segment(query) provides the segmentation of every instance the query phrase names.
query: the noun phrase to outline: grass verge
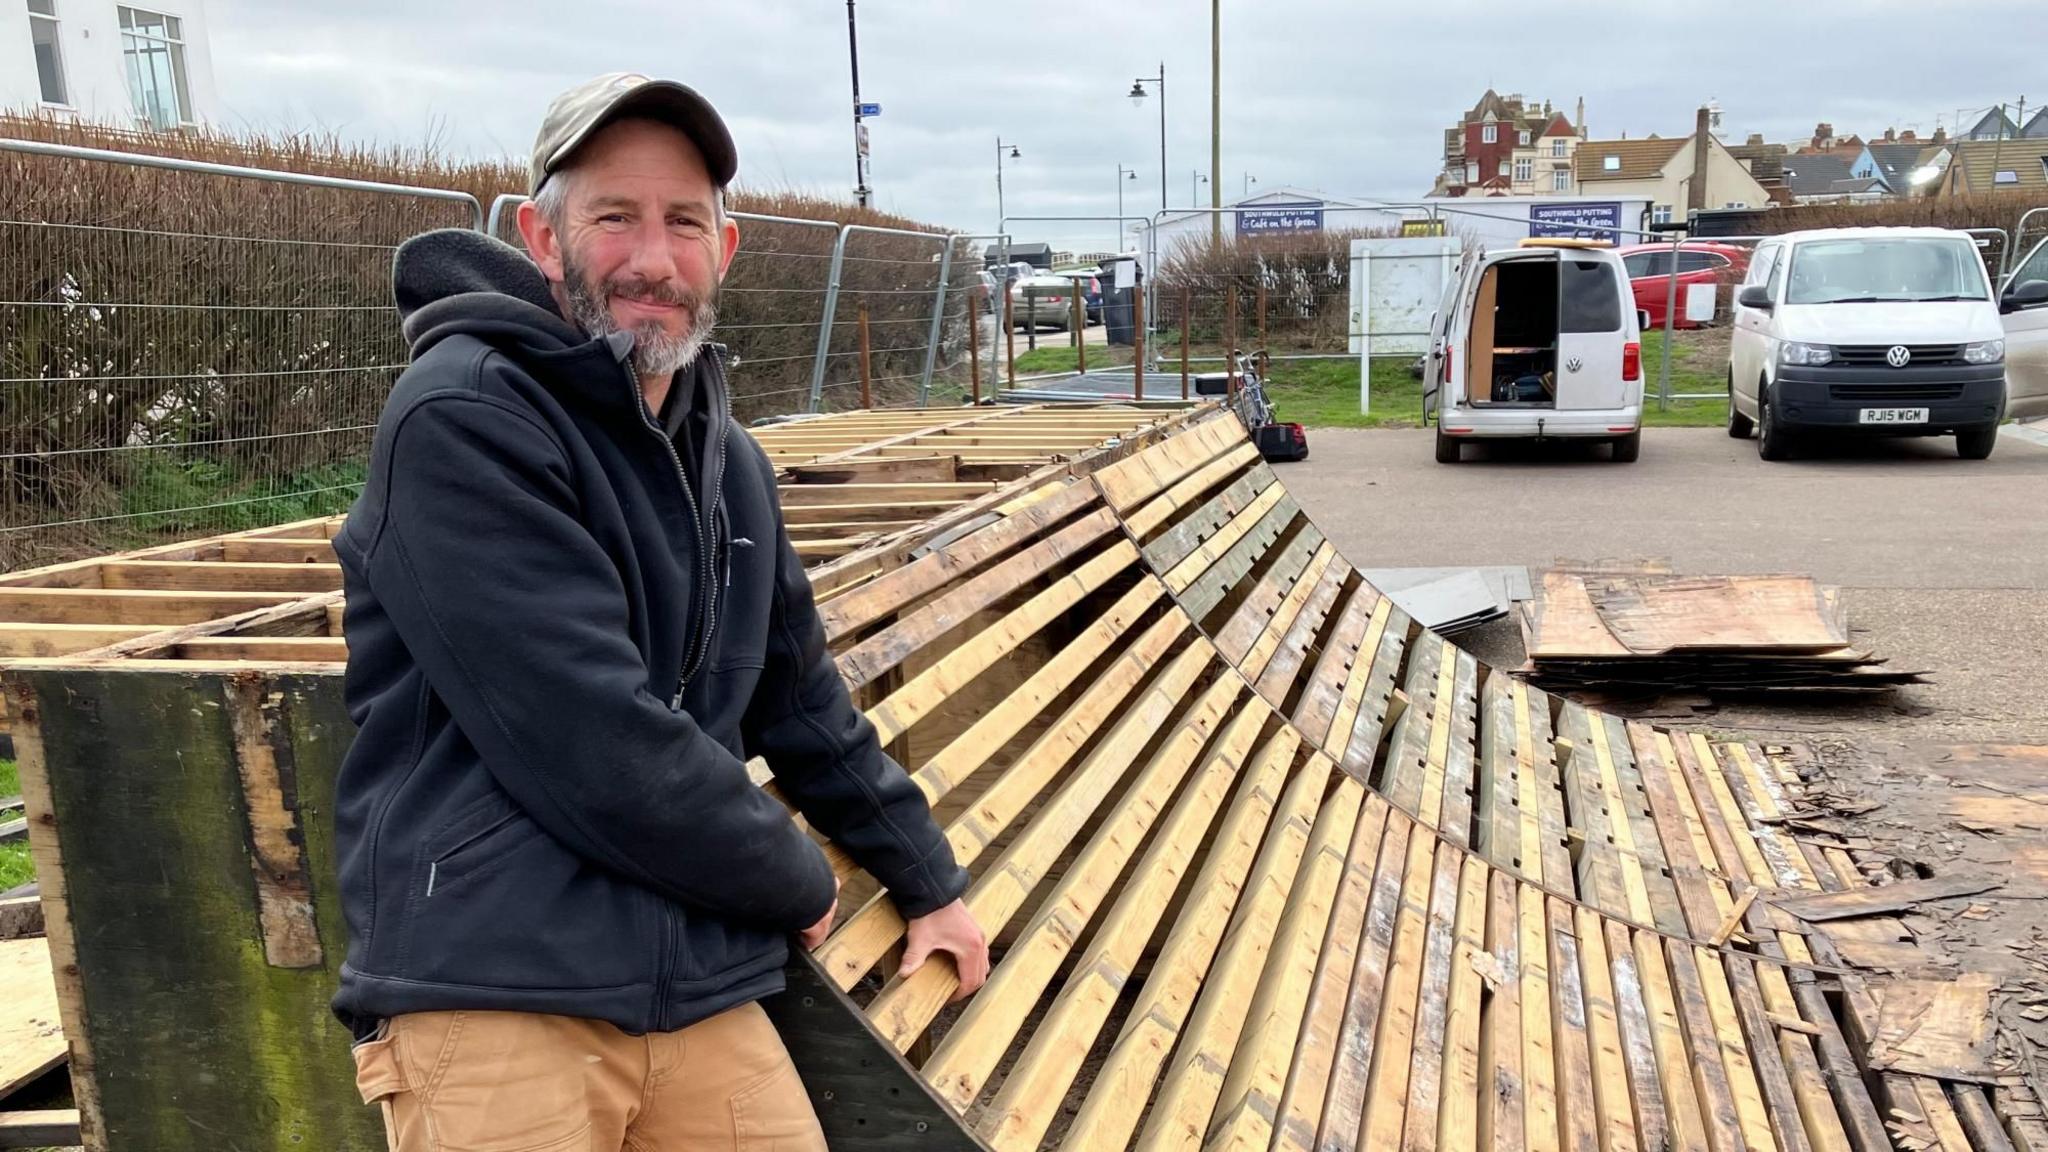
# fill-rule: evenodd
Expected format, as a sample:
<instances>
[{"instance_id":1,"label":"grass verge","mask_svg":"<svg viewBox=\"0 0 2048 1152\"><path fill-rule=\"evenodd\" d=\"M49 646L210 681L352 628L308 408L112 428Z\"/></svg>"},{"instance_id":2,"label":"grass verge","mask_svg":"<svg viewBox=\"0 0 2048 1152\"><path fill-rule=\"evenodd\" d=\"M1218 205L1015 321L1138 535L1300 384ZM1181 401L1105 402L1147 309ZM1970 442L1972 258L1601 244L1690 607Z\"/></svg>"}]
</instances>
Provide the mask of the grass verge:
<instances>
[{"instance_id":1,"label":"grass verge","mask_svg":"<svg viewBox=\"0 0 2048 1152\"><path fill-rule=\"evenodd\" d=\"M29 846L26 838L0 843L0 891L5 891L34 880L34 869L29 856ZM0 798L12 798L20 793L18 774L15 763L10 760L0 759ZM0 823L6 823L22 816L22 808L18 807L0 808Z\"/></svg>"}]
</instances>

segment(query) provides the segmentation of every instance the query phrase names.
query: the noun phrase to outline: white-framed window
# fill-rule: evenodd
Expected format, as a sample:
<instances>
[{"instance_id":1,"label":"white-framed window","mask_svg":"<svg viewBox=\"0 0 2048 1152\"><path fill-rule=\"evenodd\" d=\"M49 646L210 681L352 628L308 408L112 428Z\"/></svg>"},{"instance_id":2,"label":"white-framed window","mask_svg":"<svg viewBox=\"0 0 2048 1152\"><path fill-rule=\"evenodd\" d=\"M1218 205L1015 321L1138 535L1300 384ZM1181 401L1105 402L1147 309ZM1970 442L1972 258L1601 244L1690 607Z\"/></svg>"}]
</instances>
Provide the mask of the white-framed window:
<instances>
[{"instance_id":1,"label":"white-framed window","mask_svg":"<svg viewBox=\"0 0 2048 1152\"><path fill-rule=\"evenodd\" d=\"M2017 170L1999 170L1994 173L1994 185L2015 185L2019 183L2019 178Z\"/></svg>"},{"instance_id":2,"label":"white-framed window","mask_svg":"<svg viewBox=\"0 0 2048 1152\"><path fill-rule=\"evenodd\" d=\"M135 110L139 116L155 128L168 130L193 121L187 81L182 26L180 18L123 6L118 9L124 65Z\"/></svg>"},{"instance_id":3,"label":"white-framed window","mask_svg":"<svg viewBox=\"0 0 2048 1152\"><path fill-rule=\"evenodd\" d=\"M1521 129L1518 134L1518 145L1521 147L1528 147L1531 143L1531 132L1526 129Z\"/></svg>"},{"instance_id":4,"label":"white-framed window","mask_svg":"<svg viewBox=\"0 0 2048 1152\"><path fill-rule=\"evenodd\" d=\"M1482 142L1489 144L1497 143L1498 137L1498 129L1496 124L1489 123L1482 126Z\"/></svg>"},{"instance_id":5,"label":"white-framed window","mask_svg":"<svg viewBox=\"0 0 2048 1152\"><path fill-rule=\"evenodd\" d=\"M1533 178L1533 159L1525 157L1514 160L1514 180L1518 183L1529 183Z\"/></svg>"},{"instance_id":6,"label":"white-framed window","mask_svg":"<svg viewBox=\"0 0 2048 1152\"><path fill-rule=\"evenodd\" d=\"M1507 159L1503 159L1498 162L1497 169L1497 175L1501 177L1505 177L1509 176L1510 170L1510 161Z\"/></svg>"},{"instance_id":7,"label":"white-framed window","mask_svg":"<svg viewBox=\"0 0 2048 1152\"><path fill-rule=\"evenodd\" d=\"M1655 204L1652 209L1652 223L1657 224L1669 223L1672 218L1672 206L1663 204Z\"/></svg>"},{"instance_id":8,"label":"white-framed window","mask_svg":"<svg viewBox=\"0 0 2048 1152\"><path fill-rule=\"evenodd\" d=\"M69 101L64 78L58 33L59 27L54 0L27 0L32 48L38 75L41 102L50 105L68 106Z\"/></svg>"},{"instance_id":9,"label":"white-framed window","mask_svg":"<svg viewBox=\"0 0 2048 1152\"><path fill-rule=\"evenodd\" d=\"M1555 158L1564 158L1567 154L1567 141L1563 138L1556 138L1551 141L1551 156Z\"/></svg>"},{"instance_id":10,"label":"white-framed window","mask_svg":"<svg viewBox=\"0 0 2048 1152\"><path fill-rule=\"evenodd\" d=\"M1569 171L1561 169L1553 172L1553 191L1568 191L1571 187L1571 175Z\"/></svg>"},{"instance_id":11,"label":"white-framed window","mask_svg":"<svg viewBox=\"0 0 2048 1152\"><path fill-rule=\"evenodd\" d=\"M1723 209L1739 209L1747 207L1746 204L1739 202L1726 202Z\"/></svg>"},{"instance_id":12,"label":"white-framed window","mask_svg":"<svg viewBox=\"0 0 2048 1152\"><path fill-rule=\"evenodd\" d=\"M1479 170L1477 161L1468 161L1466 166L1465 179L1466 183L1471 184L1476 184L1479 180Z\"/></svg>"},{"instance_id":13,"label":"white-framed window","mask_svg":"<svg viewBox=\"0 0 2048 1152\"><path fill-rule=\"evenodd\" d=\"M1621 170L1621 158L1617 155L1610 154L1603 157L1602 164L1603 171L1610 172L1617 172Z\"/></svg>"}]
</instances>

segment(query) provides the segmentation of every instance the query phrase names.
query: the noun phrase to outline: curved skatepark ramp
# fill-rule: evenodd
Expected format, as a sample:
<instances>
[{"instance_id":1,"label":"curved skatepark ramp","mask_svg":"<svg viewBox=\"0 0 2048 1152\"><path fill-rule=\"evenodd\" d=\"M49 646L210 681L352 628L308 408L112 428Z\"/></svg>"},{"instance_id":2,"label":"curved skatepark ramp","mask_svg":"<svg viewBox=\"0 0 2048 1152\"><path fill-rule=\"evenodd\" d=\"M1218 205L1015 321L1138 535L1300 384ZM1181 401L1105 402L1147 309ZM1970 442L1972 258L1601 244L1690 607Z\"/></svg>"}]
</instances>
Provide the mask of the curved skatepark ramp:
<instances>
[{"instance_id":1,"label":"curved skatepark ramp","mask_svg":"<svg viewBox=\"0 0 2048 1152\"><path fill-rule=\"evenodd\" d=\"M2022 1084L1951 1075L1910 1057L1875 1065L1887 977L1846 964L1813 900L1872 892L1847 852L1786 831L1805 801L1796 761L1782 750L1628 721L1535 689L1410 622L1309 520L1230 414L1207 409L1080 427L1074 444L997 460L1000 443L933 445L935 413L856 430L878 445L843 483L991 483L911 526L888 519L814 574L838 668L889 748L923 789L973 883L966 900L995 945L989 984L962 1005L946 962L895 977L904 922L854 862L828 849L844 885L838 927L771 1004L836 1149L1555 1149L1574 1152L2036 1148L2037 1106ZM5 670L50 920L49 938L88 1144L95 1147L285 1146L293 1133L328 1147L380 1147L374 1116L355 1102L342 1034L323 1014L342 944L321 803L349 734L339 700L340 622L328 591ZM890 459L958 469L974 456L1024 466L998 479L913 480ZM821 440L781 448L784 468L844 466L855 447ZM904 491L851 500L872 517Z\"/></svg>"}]
</instances>

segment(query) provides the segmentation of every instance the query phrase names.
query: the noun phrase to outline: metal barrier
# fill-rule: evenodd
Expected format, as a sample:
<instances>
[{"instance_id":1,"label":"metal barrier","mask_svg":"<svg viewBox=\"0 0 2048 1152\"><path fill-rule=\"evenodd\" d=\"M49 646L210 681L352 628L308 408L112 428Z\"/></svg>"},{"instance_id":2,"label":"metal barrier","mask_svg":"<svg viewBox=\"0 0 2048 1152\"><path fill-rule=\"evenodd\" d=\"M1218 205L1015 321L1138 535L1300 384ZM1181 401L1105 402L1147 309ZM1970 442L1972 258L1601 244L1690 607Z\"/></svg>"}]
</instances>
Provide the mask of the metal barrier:
<instances>
[{"instance_id":1,"label":"metal barrier","mask_svg":"<svg viewBox=\"0 0 2048 1152\"><path fill-rule=\"evenodd\" d=\"M926 289L876 284L854 286L852 292L864 296L933 293L931 317L912 317L890 322L927 322L928 327L921 372L879 377L874 384L920 376L920 395L928 396L935 353L942 329L945 297L952 264L953 234L863 225L848 225L841 227L833 249L810 379L809 411L823 411L828 361L838 357L884 355L918 350L920 346L889 347L873 352L832 350L835 327L843 322L838 319L839 300L848 289L846 265L849 259L878 265L915 266L925 262L878 256L847 256L849 244L856 235L913 237L940 242L940 250L933 258L940 268L933 287ZM848 386L853 382L842 382L834 387Z\"/></svg>"},{"instance_id":2,"label":"metal barrier","mask_svg":"<svg viewBox=\"0 0 2048 1152\"><path fill-rule=\"evenodd\" d=\"M390 266L395 245L424 229L478 226L485 214L468 194L29 141L0 140L0 333L0 571L87 554L340 511L360 489L371 428L408 355L391 313Z\"/></svg>"}]
</instances>

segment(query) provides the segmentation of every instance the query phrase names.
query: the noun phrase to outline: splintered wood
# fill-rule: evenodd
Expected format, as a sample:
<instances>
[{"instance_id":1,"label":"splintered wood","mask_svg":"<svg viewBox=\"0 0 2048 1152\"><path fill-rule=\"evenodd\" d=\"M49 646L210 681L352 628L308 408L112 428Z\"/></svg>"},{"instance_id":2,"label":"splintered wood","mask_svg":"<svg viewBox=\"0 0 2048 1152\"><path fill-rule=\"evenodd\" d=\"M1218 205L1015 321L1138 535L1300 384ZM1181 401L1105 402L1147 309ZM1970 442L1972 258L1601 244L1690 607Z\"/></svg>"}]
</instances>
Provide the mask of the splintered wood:
<instances>
[{"instance_id":1,"label":"splintered wood","mask_svg":"<svg viewBox=\"0 0 2048 1152\"><path fill-rule=\"evenodd\" d=\"M1543 572L1536 598L1516 605L1529 663L1521 670L1550 687L1600 691L1714 689L1734 691L1879 690L1922 681L1921 674L1887 669L1882 661L1851 646L1839 589L1821 586L1805 576L1679 576L1663 573L1560 569Z\"/></svg>"}]
</instances>

